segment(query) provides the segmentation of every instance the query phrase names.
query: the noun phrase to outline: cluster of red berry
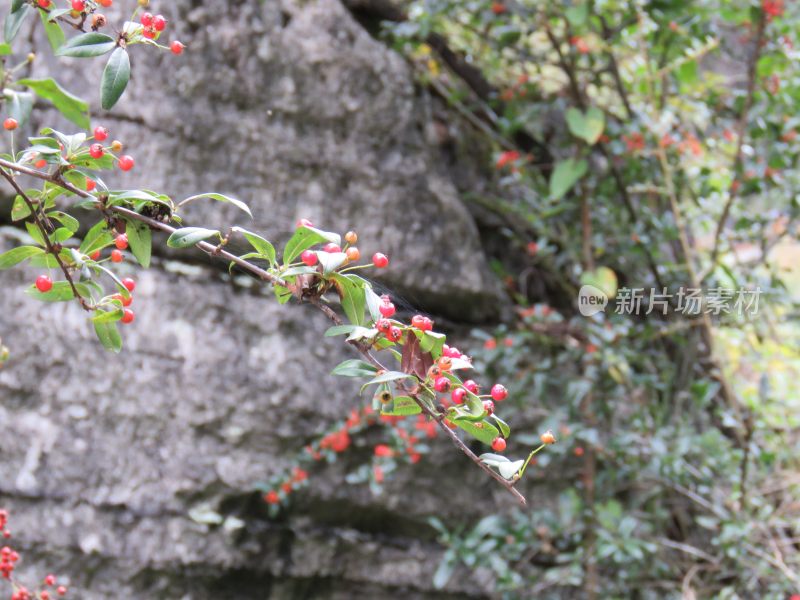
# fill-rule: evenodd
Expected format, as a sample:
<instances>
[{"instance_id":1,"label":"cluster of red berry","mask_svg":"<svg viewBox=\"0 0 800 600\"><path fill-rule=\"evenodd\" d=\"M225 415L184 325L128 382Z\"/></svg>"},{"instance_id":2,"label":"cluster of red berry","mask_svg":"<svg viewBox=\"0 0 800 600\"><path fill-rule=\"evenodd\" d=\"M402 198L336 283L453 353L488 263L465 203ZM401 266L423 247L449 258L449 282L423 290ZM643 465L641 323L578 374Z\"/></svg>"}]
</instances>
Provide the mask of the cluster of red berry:
<instances>
[{"instance_id":1,"label":"cluster of red berry","mask_svg":"<svg viewBox=\"0 0 800 600\"><path fill-rule=\"evenodd\" d=\"M344 248L333 242L329 242L323 246L321 252L330 254L335 253L346 253L347 263L359 261L361 255L360 251L355 245L358 240L358 236L354 231L350 231L345 234L344 238L346 243ZM311 267L316 265L319 261L318 251L308 249L302 252L300 256L301 261L307 266ZM388 257L381 253L375 253L372 258L373 265L378 268L384 268L388 266L389 262ZM306 219L299 219L296 224L297 227L313 227L313 223Z\"/></svg>"},{"instance_id":2,"label":"cluster of red berry","mask_svg":"<svg viewBox=\"0 0 800 600\"><path fill-rule=\"evenodd\" d=\"M9 546L0 547L0 576L4 579L11 581L14 590L9 600L51 600L52 596L51 591L46 588L56 587L57 581L55 575L50 574L45 577L43 581L44 589L39 590L38 593L31 592L28 588L18 583L12 579L12 575L17 563L20 558L19 554ZM0 533L6 538L12 537L10 533L7 529L8 519L8 513L5 509L0 509ZM67 592L66 586L60 585L55 588L55 592L58 596L64 596Z\"/></svg>"},{"instance_id":3,"label":"cluster of red berry","mask_svg":"<svg viewBox=\"0 0 800 600\"><path fill-rule=\"evenodd\" d=\"M298 467L294 467L289 478L282 482L279 486L281 491L287 496L302 483L306 481L308 477L308 472ZM272 505L276 505L280 503L281 497L278 491L274 490L270 490L263 496L266 503Z\"/></svg>"},{"instance_id":4,"label":"cluster of red berry","mask_svg":"<svg viewBox=\"0 0 800 600\"><path fill-rule=\"evenodd\" d=\"M115 140L108 147L104 147L101 142L106 141L109 136L109 132L107 128L99 126L94 128L94 138L97 142L90 146L89 151L90 156L95 159L101 159L107 150L117 153L121 151L123 147L122 142ZM131 156L127 155L119 156L118 165L120 169L127 172L134 168L135 162ZM93 180L90 188L89 180L87 178L87 190L92 191L95 186Z\"/></svg>"}]
</instances>

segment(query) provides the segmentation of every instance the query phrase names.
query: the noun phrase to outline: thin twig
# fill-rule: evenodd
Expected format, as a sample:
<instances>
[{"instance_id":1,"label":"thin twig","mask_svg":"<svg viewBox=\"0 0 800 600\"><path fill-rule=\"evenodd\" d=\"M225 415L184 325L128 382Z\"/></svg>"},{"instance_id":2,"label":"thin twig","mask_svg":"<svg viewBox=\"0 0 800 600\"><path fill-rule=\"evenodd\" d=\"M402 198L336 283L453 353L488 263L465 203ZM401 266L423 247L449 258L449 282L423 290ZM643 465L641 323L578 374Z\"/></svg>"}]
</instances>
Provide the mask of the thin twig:
<instances>
[{"instance_id":1,"label":"thin twig","mask_svg":"<svg viewBox=\"0 0 800 600\"><path fill-rule=\"evenodd\" d=\"M512 494L521 505L527 505L524 496L514 489L513 484L484 464L444 422L444 415L433 411L415 395L410 395L428 417L436 421L438 425L447 435L459 450ZM234 263L243 269L276 286L284 287L295 293L295 286L259 267L217 246L201 240L195 246L210 256L225 259ZM87 191L81 190L57 177L1 159L0 166L55 184L72 193L85 198L96 200L95 196ZM123 207L113 206L102 209L130 219L138 221L158 230L171 234L178 230L170 225L143 215ZM318 296L312 295L301 299L315 306L335 324L341 324L342 320L330 307L320 301ZM365 359L378 368L385 368L371 353L368 346L355 342L349 342ZM4 171L0 170L18 191L19 189L12 177ZM76 298L80 298L75 290Z\"/></svg>"}]
</instances>

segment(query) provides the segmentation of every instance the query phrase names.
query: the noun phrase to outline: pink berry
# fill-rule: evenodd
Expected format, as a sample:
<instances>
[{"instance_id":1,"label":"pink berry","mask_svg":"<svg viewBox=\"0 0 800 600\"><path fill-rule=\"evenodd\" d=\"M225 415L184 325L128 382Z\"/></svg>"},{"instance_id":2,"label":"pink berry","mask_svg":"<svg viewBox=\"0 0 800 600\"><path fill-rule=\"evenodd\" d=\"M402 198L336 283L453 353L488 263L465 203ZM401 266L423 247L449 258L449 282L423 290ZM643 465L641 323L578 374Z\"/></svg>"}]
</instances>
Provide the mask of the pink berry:
<instances>
[{"instance_id":1,"label":"pink berry","mask_svg":"<svg viewBox=\"0 0 800 600\"><path fill-rule=\"evenodd\" d=\"M99 126L94 129L94 138L99 142L105 141L109 137L109 133L108 129L102 126Z\"/></svg>"},{"instance_id":2,"label":"pink berry","mask_svg":"<svg viewBox=\"0 0 800 600\"><path fill-rule=\"evenodd\" d=\"M121 170L126 171L130 171L134 167L135 161L130 155L124 155L119 158L119 166Z\"/></svg>"},{"instance_id":3,"label":"pink berry","mask_svg":"<svg viewBox=\"0 0 800 600\"><path fill-rule=\"evenodd\" d=\"M453 402L458 405L463 404L465 400L467 395L467 391L462 386L457 388L453 389L451 393L451 397Z\"/></svg>"},{"instance_id":4,"label":"pink berry","mask_svg":"<svg viewBox=\"0 0 800 600\"><path fill-rule=\"evenodd\" d=\"M491 389L491 396L493 400L497 401L501 401L505 399L508 395L508 391L503 385L499 384L495 384Z\"/></svg>"},{"instance_id":5,"label":"pink berry","mask_svg":"<svg viewBox=\"0 0 800 600\"><path fill-rule=\"evenodd\" d=\"M506 448L507 444L505 439L501 437L496 437L492 442L491 446L494 451L499 452L503 452Z\"/></svg>"},{"instance_id":6,"label":"pink berry","mask_svg":"<svg viewBox=\"0 0 800 600\"><path fill-rule=\"evenodd\" d=\"M442 376L436 379L434 383L434 388L437 392L444 393L450 390L451 384L450 380L446 377Z\"/></svg>"},{"instance_id":7,"label":"pink berry","mask_svg":"<svg viewBox=\"0 0 800 600\"><path fill-rule=\"evenodd\" d=\"M484 401L483 402L483 407L484 409L488 415L492 415L494 411L495 405L494 407L494 402L490 400L486 400Z\"/></svg>"},{"instance_id":8,"label":"pink berry","mask_svg":"<svg viewBox=\"0 0 800 600\"><path fill-rule=\"evenodd\" d=\"M310 250L305 250L301 255L301 261L307 266L312 266L316 265L318 261L318 257L316 253Z\"/></svg>"},{"instance_id":9,"label":"pink berry","mask_svg":"<svg viewBox=\"0 0 800 600\"><path fill-rule=\"evenodd\" d=\"M313 223L309 220L304 218L300 218L296 223L296 228L307 227L313 227Z\"/></svg>"},{"instance_id":10,"label":"pink berry","mask_svg":"<svg viewBox=\"0 0 800 600\"><path fill-rule=\"evenodd\" d=\"M132 292L135 290L136 284L134 280L130 278L126 278L122 280L122 283L126 289L130 292Z\"/></svg>"},{"instance_id":11,"label":"pink berry","mask_svg":"<svg viewBox=\"0 0 800 600\"><path fill-rule=\"evenodd\" d=\"M170 49L173 54L177 55L181 55L184 51L185 45L179 41L175 40L170 45Z\"/></svg>"},{"instance_id":12,"label":"pink berry","mask_svg":"<svg viewBox=\"0 0 800 600\"><path fill-rule=\"evenodd\" d=\"M50 586L51 586L55 585L56 581L56 577L52 574L48 574L45 578L44 581L45 585Z\"/></svg>"},{"instance_id":13,"label":"pink berry","mask_svg":"<svg viewBox=\"0 0 800 600\"><path fill-rule=\"evenodd\" d=\"M380 253L375 253L372 258L372 262L376 268L383 268L387 267L389 263L389 259L384 254Z\"/></svg>"},{"instance_id":14,"label":"pink berry","mask_svg":"<svg viewBox=\"0 0 800 600\"><path fill-rule=\"evenodd\" d=\"M45 293L52 289L53 285L51 278L45 275L40 275L35 282L36 287L40 292Z\"/></svg>"},{"instance_id":15,"label":"pink berry","mask_svg":"<svg viewBox=\"0 0 800 600\"><path fill-rule=\"evenodd\" d=\"M467 380L463 385L468 391L474 394L478 394L479 390L479 386L478 385L475 381L471 380Z\"/></svg>"},{"instance_id":16,"label":"pink berry","mask_svg":"<svg viewBox=\"0 0 800 600\"><path fill-rule=\"evenodd\" d=\"M90 156L95 159L99 159L102 158L105 152L102 145L98 143L90 145L89 152Z\"/></svg>"},{"instance_id":17,"label":"pink berry","mask_svg":"<svg viewBox=\"0 0 800 600\"><path fill-rule=\"evenodd\" d=\"M383 317L387 318L392 316L396 313L396 309L392 302L383 301L379 306L379 311Z\"/></svg>"},{"instance_id":18,"label":"pink berry","mask_svg":"<svg viewBox=\"0 0 800 600\"><path fill-rule=\"evenodd\" d=\"M332 242L330 242L323 247L323 251L329 253L340 253L342 248L338 245Z\"/></svg>"}]
</instances>

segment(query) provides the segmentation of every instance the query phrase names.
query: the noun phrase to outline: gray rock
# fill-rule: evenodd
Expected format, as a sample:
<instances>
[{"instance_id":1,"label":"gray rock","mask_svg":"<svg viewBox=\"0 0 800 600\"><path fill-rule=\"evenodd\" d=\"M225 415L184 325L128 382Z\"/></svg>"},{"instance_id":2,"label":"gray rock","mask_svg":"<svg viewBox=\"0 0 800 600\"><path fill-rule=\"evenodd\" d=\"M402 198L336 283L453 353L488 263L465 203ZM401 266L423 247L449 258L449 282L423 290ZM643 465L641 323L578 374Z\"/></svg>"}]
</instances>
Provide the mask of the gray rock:
<instances>
[{"instance_id":1,"label":"gray rock","mask_svg":"<svg viewBox=\"0 0 800 600\"><path fill-rule=\"evenodd\" d=\"M207 265L189 267L197 256L190 251L166 256L145 273L126 265L137 278L136 323L124 329L125 349L118 357L102 351L78 305L40 305L21 292L36 272L26 269L0 273L0 335L13 354L0 372L0 503L12 509L17 542L26 556L19 573L38 579L45 570L66 574L78 598L461 598L487 595L466 576L455 577L445 592L433 590L431 578L442 552L425 520L436 513L447 519L472 519L491 506L512 506L509 498L440 438L422 465L401 471L382 497L374 497L362 486L343 485L344 473L372 448L368 439L358 439L351 458L313 473L313 482L277 520L270 520L252 485L283 469L298 450L359 403L357 385L328 375L337 362L352 355L338 340L321 337L330 323L310 307L282 307L259 291L235 287ZM424 134L429 106L417 94L406 62L367 35L336 0L218 3L180 0L155 7L170 18L170 33L189 45L181 58L133 49L133 85L111 115L93 111L138 160L134 173L107 179L166 191L177 198L213 189L250 202L255 224L227 205L194 204L186 219L197 224L239 224L278 240L286 239L297 217L307 217L325 229L359 231L363 255L385 250L393 261L382 281L425 308L458 323L497 318L503 305L497 283L489 273L474 223L458 197L450 172ZM61 69L67 88L97 102L96 79L103 61L64 60L80 70ZM189 512L205 506L242 521L243 527L208 526L190 519ZM11 247L12 237L0 235L0 251ZM50 58L36 69L54 68Z\"/></svg>"}]
</instances>

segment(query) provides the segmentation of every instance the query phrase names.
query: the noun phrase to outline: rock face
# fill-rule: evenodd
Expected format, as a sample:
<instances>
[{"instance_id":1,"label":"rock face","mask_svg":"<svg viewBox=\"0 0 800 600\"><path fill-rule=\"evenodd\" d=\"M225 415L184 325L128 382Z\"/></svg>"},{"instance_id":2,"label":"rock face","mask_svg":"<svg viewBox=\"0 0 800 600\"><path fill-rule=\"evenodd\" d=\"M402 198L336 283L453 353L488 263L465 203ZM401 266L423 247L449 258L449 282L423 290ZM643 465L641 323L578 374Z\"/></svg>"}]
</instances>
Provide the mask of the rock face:
<instances>
[{"instance_id":1,"label":"rock face","mask_svg":"<svg viewBox=\"0 0 800 600\"><path fill-rule=\"evenodd\" d=\"M455 578L446 591L433 591L431 577L442 552L425 520L431 515L474 517L479 503L506 506L508 499L441 439L424 465L400 474L383 497L373 498L364 487L343 485L344 464L321 470L288 511L271 521L252 491L254 483L283 468L288 458L359 402L357 387L327 374L350 353L338 341L321 337L329 323L309 307L281 307L258 291L235 288L189 252L157 260L153 270L137 272L136 323L125 330L126 348L119 357L102 352L78 306L40 305L22 293L33 271L0 272L0 334L13 356L0 372L0 503L12 509L17 542L26 555L20 573L54 571L70 575L77 599L110 598L414 598L483 597L468 577ZM496 318L502 303L481 251L477 231L434 147L427 145L424 132L429 107L416 95L411 73L402 59L371 38L336 0L219 3L179 0L156 7L170 19L170 30L190 48L181 58L134 49L133 85L112 115L95 112L138 160L127 181L181 197L212 190L239 196L252 205L256 223L247 223L226 205L195 205L187 220L206 225L240 224L281 240L301 215L330 230L357 229L365 256L381 248L393 258L386 283L435 314L466 324ZM244 528L208 527L187 517L191 509L207 505L245 521ZM103 67L90 61L74 73L64 70L66 87L96 102L97 90L87 82ZM8 250L17 236L7 228L0 237L0 251Z\"/></svg>"}]
</instances>

